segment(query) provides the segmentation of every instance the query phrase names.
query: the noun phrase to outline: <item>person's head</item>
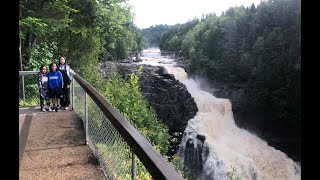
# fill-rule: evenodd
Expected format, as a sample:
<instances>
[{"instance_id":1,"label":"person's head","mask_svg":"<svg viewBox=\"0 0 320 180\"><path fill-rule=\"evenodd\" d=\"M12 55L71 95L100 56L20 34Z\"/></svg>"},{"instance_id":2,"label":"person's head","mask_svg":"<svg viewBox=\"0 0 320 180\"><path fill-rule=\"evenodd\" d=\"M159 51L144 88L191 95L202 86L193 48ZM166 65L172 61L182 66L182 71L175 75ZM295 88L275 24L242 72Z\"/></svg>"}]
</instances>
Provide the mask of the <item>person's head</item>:
<instances>
[{"instance_id":1,"label":"person's head","mask_svg":"<svg viewBox=\"0 0 320 180\"><path fill-rule=\"evenodd\" d=\"M47 72L47 69L45 65L42 65L39 70L40 70L41 73L44 74Z\"/></svg>"},{"instance_id":2,"label":"person's head","mask_svg":"<svg viewBox=\"0 0 320 180\"><path fill-rule=\"evenodd\" d=\"M60 56L59 59L59 64L63 64L62 65L66 64L66 60L65 56Z\"/></svg>"},{"instance_id":3,"label":"person's head","mask_svg":"<svg viewBox=\"0 0 320 180\"><path fill-rule=\"evenodd\" d=\"M55 72L57 69L58 68L56 63L54 62L50 64L49 67L50 72Z\"/></svg>"}]
</instances>

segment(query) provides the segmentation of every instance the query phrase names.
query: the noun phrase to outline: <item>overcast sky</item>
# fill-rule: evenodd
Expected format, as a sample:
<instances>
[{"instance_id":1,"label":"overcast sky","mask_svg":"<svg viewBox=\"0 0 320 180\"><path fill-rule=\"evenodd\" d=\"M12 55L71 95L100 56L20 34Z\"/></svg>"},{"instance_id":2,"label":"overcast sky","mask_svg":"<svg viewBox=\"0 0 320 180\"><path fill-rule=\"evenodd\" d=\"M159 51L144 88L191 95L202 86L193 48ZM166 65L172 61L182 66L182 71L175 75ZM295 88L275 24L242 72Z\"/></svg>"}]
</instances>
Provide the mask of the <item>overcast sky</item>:
<instances>
[{"instance_id":1,"label":"overcast sky","mask_svg":"<svg viewBox=\"0 0 320 180\"><path fill-rule=\"evenodd\" d=\"M251 6L252 2L257 6L261 0L129 0L129 4L132 5L132 11L135 15L134 18L134 22L137 27L142 29L150 27L152 25L157 25L162 24L173 25L179 23L184 23L188 21L193 19L194 17L201 18L201 15L210 13L215 12L217 16L221 15L222 11L226 11L230 7L239 6L244 5L244 7Z\"/></svg>"}]
</instances>

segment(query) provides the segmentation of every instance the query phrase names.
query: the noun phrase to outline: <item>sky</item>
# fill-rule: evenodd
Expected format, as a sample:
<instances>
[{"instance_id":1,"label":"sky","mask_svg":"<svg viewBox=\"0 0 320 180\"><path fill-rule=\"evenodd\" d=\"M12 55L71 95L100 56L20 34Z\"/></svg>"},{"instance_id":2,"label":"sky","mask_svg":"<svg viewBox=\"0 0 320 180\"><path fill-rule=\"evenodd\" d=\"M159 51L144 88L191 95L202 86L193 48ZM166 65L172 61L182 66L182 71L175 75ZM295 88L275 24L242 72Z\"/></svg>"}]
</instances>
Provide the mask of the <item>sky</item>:
<instances>
[{"instance_id":1,"label":"sky","mask_svg":"<svg viewBox=\"0 0 320 180\"><path fill-rule=\"evenodd\" d=\"M165 24L169 25L173 25L179 23L184 23L190 20L194 19L194 17L201 18L202 14L205 15L209 13L214 13L219 16L230 7L232 7L244 5L244 7L251 6L252 2L257 6L261 0L129 0L128 2L132 7L132 11L134 14L134 23L139 29L147 28L153 25Z\"/></svg>"}]
</instances>

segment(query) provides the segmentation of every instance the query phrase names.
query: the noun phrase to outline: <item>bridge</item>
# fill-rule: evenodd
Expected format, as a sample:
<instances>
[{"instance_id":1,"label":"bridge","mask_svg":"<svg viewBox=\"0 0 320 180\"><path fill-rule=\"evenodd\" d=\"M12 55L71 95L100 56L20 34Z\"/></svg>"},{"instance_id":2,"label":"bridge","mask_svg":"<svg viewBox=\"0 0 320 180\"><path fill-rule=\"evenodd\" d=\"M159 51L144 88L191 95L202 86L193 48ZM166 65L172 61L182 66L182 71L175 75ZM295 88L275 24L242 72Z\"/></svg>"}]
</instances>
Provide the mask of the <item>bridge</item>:
<instances>
[{"instance_id":1,"label":"bridge","mask_svg":"<svg viewBox=\"0 0 320 180\"><path fill-rule=\"evenodd\" d=\"M72 80L71 87L71 104L68 110L62 110L58 112L41 112L38 103L37 71L19 71L19 136L19 179L133 179L159 179L178 180L183 178L163 157L151 144L147 139L140 134L138 130L91 85L75 73Z\"/></svg>"}]
</instances>

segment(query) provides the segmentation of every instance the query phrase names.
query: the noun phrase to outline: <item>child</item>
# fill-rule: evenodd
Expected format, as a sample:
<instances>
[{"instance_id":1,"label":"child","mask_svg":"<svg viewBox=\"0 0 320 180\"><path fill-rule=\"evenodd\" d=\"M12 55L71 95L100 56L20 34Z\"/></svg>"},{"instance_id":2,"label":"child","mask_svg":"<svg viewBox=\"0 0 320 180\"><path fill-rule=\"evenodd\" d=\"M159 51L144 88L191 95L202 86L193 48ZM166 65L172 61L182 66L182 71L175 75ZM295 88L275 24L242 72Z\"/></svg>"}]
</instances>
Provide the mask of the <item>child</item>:
<instances>
[{"instance_id":1,"label":"child","mask_svg":"<svg viewBox=\"0 0 320 180\"><path fill-rule=\"evenodd\" d=\"M52 98L53 108L56 112L60 110L60 99L62 94L63 80L61 72L57 70L57 64L55 63L51 63L49 67L50 71L47 76L48 76L49 97Z\"/></svg>"},{"instance_id":2,"label":"child","mask_svg":"<svg viewBox=\"0 0 320 180\"><path fill-rule=\"evenodd\" d=\"M69 65L67 65L66 58L64 56L60 56L59 59L59 70L62 74L64 85L62 89L62 91L61 106L63 110L66 110L70 104L70 88L71 78L72 74L71 74Z\"/></svg>"},{"instance_id":3,"label":"child","mask_svg":"<svg viewBox=\"0 0 320 180\"><path fill-rule=\"evenodd\" d=\"M45 112L46 110L51 111L50 105L50 101L48 91L48 82L47 71L46 66L42 65L40 68L40 72L38 74L38 83L40 99L40 103L41 111ZM46 109L44 106L44 101L46 101L47 107Z\"/></svg>"}]
</instances>

